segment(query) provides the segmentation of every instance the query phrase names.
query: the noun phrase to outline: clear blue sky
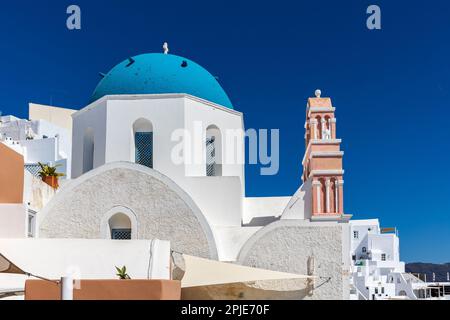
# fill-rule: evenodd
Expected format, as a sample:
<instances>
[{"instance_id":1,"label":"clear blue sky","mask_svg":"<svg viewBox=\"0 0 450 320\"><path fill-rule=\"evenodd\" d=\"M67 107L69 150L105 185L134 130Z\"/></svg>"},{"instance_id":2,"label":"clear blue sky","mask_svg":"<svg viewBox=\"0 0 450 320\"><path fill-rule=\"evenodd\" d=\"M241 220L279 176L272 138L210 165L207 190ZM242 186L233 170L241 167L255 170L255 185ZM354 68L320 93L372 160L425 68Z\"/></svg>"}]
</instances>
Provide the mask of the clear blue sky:
<instances>
[{"instance_id":1,"label":"clear blue sky","mask_svg":"<svg viewBox=\"0 0 450 320\"><path fill-rule=\"evenodd\" d=\"M450 3L446 1L303 1L131 1L18 1L14 4L2 2L0 6L0 56L2 63L0 75L0 109L3 113L27 117L27 102L50 103L63 107L79 108L84 106L99 80L98 72L107 72L112 66L130 56L146 52L161 52L161 44L168 40L172 53L184 56L198 62L219 78L236 108L245 113L246 128L280 128L281 165L279 174L271 177L259 176L259 167L247 166L247 196L292 195L300 184L306 99L319 87L325 96L331 96L337 111L338 136L343 139L345 178L345 211L357 218L380 218L383 226L397 226L400 232L402 258L407 261L450 262L450 59ZM382 9L382 31L369 31L366 27L366 7L377 3ZM66 30L66 7L77 3L82 9L82 31Z\"/></svg>"}]
</instances>

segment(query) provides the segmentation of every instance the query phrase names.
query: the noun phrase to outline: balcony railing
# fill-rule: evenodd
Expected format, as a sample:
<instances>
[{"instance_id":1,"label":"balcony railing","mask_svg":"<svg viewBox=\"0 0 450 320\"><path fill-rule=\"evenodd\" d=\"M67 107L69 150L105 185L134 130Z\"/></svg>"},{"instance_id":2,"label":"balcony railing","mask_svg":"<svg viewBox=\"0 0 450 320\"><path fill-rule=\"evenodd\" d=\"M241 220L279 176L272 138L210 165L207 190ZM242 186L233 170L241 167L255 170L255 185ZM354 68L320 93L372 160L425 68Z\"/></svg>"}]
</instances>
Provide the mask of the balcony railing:
<instances>
[{"instance_id":1,"label":"balcony railing","mask_svg":"<svg viewBox=\"0 0 450 320\"><path fill-rule=\"evenodd\" d=\"M387 227L385 228L381 228L380 231L381 234L387 234L392 233L397 235L397 228L395 227Z\"/></svg>"}]
</instances>

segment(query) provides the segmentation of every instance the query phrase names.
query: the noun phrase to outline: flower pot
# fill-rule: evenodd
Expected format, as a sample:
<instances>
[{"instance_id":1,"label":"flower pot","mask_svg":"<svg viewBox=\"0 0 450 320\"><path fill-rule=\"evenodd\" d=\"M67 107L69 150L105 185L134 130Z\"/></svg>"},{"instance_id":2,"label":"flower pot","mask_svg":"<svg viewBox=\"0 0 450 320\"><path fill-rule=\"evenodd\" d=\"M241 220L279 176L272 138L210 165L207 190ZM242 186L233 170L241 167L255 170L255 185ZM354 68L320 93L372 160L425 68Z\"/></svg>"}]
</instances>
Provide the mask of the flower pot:
<instances>
[{"instance_id":1,"label":"flower pot","mask_svg":"<svg viewBox=\"0 0 450 320\"><path fill-rule=\"evenodd\" d=\"M46 176L42 178L43 181L50 186L55 189L57 189L59 186L58 181L58 177L54 176Z\"/></svg>"}]
</instances>

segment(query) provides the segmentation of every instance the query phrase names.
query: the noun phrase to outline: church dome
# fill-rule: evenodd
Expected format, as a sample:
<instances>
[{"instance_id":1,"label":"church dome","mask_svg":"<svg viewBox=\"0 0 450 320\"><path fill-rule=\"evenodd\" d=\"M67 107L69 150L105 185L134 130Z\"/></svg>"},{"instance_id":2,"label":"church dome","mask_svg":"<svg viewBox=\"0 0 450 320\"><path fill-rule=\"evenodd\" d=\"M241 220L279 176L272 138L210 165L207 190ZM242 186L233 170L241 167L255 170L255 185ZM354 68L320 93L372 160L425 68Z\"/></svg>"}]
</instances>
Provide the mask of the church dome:
<instances>
[{"instance_id":1,"label":"church dome","mask_svg":"<svg viewBox=\"0 0 450 320\"><path fill-rule=\"evenodd\" d=\"M183 93L192 95L215 103L233 109L232 103L216 78L205 69L196 63L188 59L176 55L157 53L150 53L136 56L128 59L120 63L110 70L98 84L91 98L91 103L106 95L154 94L177 93Z\"/></svg>"}]
</instances>

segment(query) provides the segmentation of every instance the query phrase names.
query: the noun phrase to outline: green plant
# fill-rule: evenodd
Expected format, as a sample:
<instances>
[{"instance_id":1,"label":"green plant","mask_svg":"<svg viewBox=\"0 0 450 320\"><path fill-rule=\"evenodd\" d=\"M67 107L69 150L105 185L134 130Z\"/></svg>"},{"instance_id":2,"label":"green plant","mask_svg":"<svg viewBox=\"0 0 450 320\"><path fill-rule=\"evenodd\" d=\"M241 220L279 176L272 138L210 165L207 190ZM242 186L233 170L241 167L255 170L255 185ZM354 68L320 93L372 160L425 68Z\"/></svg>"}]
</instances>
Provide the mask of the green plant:
<instances>
[{"instance_id":1,"label":"green plant","mask_svg":"<svg viewBox=\"0 0 450 320\"><path fill-rule=\"evenodd\" d=\"M121 268L120 268L116 266L117 274L116 274L119 278L120 279L122 280L127 279L131 279L129 275L127 274L126 270L126 266L124 266Z\"/></svg>"},{"instance_id":2,"label":"green plant","mask_svg":"<svg viewBox=\"0 0 450 320\"><path fill-rule=\"evenodd\" d=\"M38 174L41 178L50 177L60 177L65 176L65 174L56 172L56 170L60 165L51 166L46 164L41 164L43 163L38 162L38 164L40 167L41 168Z\"/></svg>"}]
</instances>

